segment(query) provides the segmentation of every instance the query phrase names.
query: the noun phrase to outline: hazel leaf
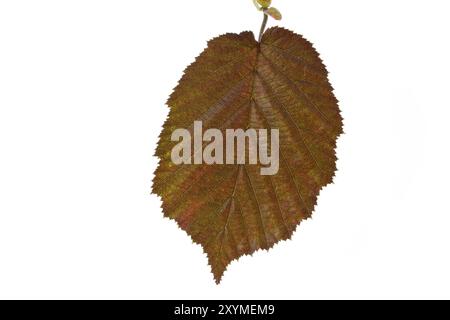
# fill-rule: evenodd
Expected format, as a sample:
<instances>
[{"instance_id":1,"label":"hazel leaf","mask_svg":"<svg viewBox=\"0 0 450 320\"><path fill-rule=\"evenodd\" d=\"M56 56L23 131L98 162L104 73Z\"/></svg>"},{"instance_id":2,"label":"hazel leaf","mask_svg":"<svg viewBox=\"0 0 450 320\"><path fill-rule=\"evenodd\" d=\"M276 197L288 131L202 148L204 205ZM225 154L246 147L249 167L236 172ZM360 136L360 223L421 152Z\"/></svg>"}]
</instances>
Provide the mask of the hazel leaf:
<instances>
[{"instance_id":1,"label":"hazel leaf","mask_svg":"<svg viewBox=\"0 0 450 320\"><path fill-rule=\"evenodd\" d=\"M153 192L161 197L164 216L176 221L181 229L187 232L195 242L202 246L207 256L215 281L219 283L227 267L232 261L260 250L268 250L282 240L290 239L300 222L312 216L321 189L332 182L336 169L336 141L342 130L342 119L325 66L313 46L301 36L283 28L273 27L264 33L260 42L256 41L252 32L222 35L208 42L208 46L192 65L187 68L167 103L170 110L162 131L156 152L159 162L153 182ZM188 164L174 165L171 159L171 150L179 143L171 139L174 130L183 128L192 134L194 121L203 121L203 130L216 129L224 135L227 129L277 129L279 133L279 170L275 175L265 176L260 174L261 164Z\"/></svg>"}]
</instances>

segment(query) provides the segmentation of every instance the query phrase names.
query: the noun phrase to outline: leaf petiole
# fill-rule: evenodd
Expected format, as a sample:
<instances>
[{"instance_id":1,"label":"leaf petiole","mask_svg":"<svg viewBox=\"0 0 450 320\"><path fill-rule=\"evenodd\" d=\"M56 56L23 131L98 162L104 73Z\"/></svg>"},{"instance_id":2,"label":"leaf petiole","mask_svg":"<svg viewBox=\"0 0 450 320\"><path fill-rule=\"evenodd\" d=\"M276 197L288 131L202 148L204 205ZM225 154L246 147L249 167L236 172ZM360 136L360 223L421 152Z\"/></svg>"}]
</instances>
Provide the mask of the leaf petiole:
<instances>
[{"instance_id":1,"label":"leaf petiole","mask_svg":"<svg viewBox=\"0 0 450 320\"><path fill-rule=\"evenodd\" d=\"M258 42L261 42L262 38L263 35L267 25L268 20L268 16L264 11L263 16L264 16L260 31L260 33L258 38Z\"/></svg>"}]
</instances>

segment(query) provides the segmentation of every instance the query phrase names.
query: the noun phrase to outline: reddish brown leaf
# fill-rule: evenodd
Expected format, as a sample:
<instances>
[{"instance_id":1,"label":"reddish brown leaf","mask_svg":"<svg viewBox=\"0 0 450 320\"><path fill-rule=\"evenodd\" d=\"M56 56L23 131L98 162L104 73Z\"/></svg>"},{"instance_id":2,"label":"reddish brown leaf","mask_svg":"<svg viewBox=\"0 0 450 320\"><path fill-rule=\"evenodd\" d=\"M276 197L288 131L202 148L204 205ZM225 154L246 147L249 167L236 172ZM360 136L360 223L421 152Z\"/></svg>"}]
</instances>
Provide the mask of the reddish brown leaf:
<instances>
[{"instance_id":1,"label":"reddish brown leaf","mask_svg":"<svg viewBox=\"0 0 450 320\"><path fill-rule=\"evenodd\" d=\"M335 150L337 137L342 133L342 120L333 90L327 78L327 70L312 45L299 35L285 29L275 27L266 31L260 44L256 41L252 33L226 34L210 41L206 50L188 68L168 101L170 113L162 131L156 154L161 160L155 173L153 192L162 198L164 215L177 221L180 227L188 233L196 243L202 245L208 257L215 278L218 283L229 263L243 255L250 254L260 249L268 249L281 240L290 238L300 221L311 216L321 189L332 181L336 168ZM191 131L195 120L203 121L204 130L211 128L225 129L230 128L278 128L280 133L280 167L278 173L272 176L261 176L258 165L174 165L171 160L171 150L178 143L171 141L172 132L179 128L187 128Z\"/></svg>"}]
</instances>

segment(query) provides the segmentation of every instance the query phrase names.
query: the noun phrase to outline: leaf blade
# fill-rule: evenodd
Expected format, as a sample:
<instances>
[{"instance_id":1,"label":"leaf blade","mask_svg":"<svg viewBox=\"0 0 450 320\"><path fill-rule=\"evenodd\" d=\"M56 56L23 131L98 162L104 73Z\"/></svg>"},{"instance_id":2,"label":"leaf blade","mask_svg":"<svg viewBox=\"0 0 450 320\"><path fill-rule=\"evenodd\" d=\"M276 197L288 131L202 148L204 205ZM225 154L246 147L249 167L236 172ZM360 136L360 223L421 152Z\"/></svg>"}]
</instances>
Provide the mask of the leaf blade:
<instances>
[{"instance_id":1,"label":"leaf blade","mask_svg":"<svg viewBox=\"0 0 450 320\"><path fill-rule=\"evenodd\" d=\"M170 109L169 116L162 131L156 153L160 160L153 183L153 192L162 198L164 215L177 221L180 227L192 237L193 241L202 245L208 257L216 282L220 282L224 272L231 261L261 249L269 249L278 242L290 238L300 221L311 216L321 189L332 181L336 168L336 139L342 132L342 119L333 90L328 81L326 68L312 45L301 36L282 28L274 27L265 32L259 44L251 33L227 34L209 41L208 47L186 71L167 103ZM275 176L260 176L259 166L251 165L185 165L177 167L170 163L170 151L175 143L170 140L171 132L178 128L188 128L192 132L192 122L203 119L204 130L211 128L228 129L247 128L263 129L280 128L280 170Z\"/></svg>"}]
</instances>

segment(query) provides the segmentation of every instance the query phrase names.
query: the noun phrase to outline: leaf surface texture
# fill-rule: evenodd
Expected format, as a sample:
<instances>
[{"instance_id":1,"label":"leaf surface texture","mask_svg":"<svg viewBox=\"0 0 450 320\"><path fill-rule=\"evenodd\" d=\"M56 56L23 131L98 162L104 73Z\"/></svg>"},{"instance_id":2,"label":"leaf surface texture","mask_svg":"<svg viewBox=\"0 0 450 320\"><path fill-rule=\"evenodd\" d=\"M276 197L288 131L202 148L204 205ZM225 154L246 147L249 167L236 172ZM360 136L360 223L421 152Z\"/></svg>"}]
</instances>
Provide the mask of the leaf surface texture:
<instances>
[{"instance_id":1,"label":"leaf surface texture","mask_svg":"<svg viewBox=\"0 0 450 320\"><path fill-rule=\"evenodd\" d=\"M169 116L162 131L156 153L160 160L153 183L153 192L162 197L164 216L175 220L206 252L216 281L220 282L223 274L230 262L260 249L268 249L278 242L290 238L301 221L311 216L321 189L332 181L336 170L336 140L342 132L342 120L333 89L328 80L328 73L318 54L311 44L301 36L283 28L275 27L265 32L259 44L252 33L226 34L209 41L207 49L188 67L167 103L170 109ZM275 176L261 176L259 165L174 165L171 160L171 150L178 142L171 141L172 132L180 127L193 131L194 121L203 121L203 131L213 127L222 130L225 137L225 129L279 129L280 139L279 171Z\"/></svg>"}]
</instances>

